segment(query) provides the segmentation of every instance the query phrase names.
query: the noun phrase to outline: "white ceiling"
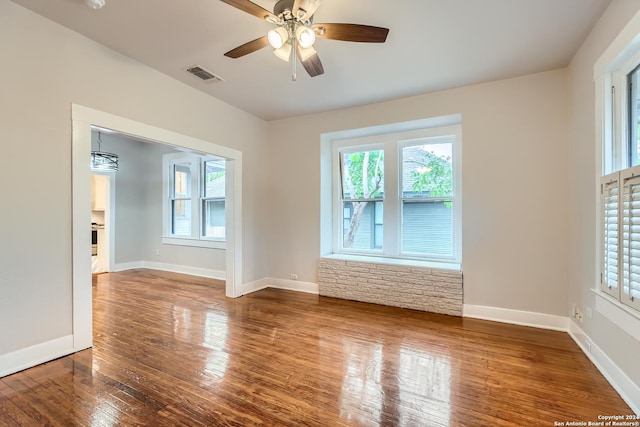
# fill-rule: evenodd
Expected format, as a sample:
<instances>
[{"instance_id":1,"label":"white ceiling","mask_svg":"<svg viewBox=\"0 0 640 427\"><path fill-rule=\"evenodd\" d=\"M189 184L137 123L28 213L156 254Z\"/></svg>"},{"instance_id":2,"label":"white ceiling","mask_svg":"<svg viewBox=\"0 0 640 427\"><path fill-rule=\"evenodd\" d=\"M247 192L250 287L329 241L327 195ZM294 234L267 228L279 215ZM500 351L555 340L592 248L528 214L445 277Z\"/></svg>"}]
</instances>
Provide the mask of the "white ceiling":
<instances>
[{"instance_id":1,"label":"white ceiling","mask_svg":"<svg viewBox=\"0 0 640 427\"><path fill-rule=\"evenodd\" d=\"M11 0L202 91L264 119L269 120L359 105L553 69L567 66L580 45L611 0L323 0L314 17L314 23L346 22L387 27L390 31L386 44L367 44L318 39L316 48L324 66L325 74L311 79L299 65L297 82L291 82L291 66L274 56L268 47L238 59L226 58L223 54L239 45L264 35L272 27L268 23L217 0L106 0L106 7L93 11L81 0ZM225 82L215 83L203 82L183 70L195 63L224 78ZM271 11L276 0L254 0L262 7Z\"/></svg>"}]
</instances>

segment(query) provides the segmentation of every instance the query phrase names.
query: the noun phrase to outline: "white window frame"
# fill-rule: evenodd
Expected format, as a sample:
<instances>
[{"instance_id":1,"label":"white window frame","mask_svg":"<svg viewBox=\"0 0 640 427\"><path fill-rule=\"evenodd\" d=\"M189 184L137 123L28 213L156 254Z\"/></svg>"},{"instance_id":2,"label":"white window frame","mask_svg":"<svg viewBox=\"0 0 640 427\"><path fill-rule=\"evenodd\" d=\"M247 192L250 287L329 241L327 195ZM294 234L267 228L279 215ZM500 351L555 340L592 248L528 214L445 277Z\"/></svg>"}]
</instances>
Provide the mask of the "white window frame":
<instances>
[{"instance_id":1,"label":"white window frame","mask_svg":"<svg viewBox=\"0 0 640 427\"><path fill-rule=\"evenodd\" d=\"M625 62L618 66L614 66L603 77L606 92L604 96L606 105L603 120L605 124L603 163L603 174L608 174L631 166L630 161L630 154L629 106L628 75L640 65L640 51L627 57Z\"/></svg>"},{"instance_id":2,"label":"white window frame","mask_svg":"<svg viewBox=\"0 0 640 427\"><path fill-rule=\"evenodd\" d=\"M204 196L204 161L225 159L211 155L203 155L187 152L166 154L163 157L163 234L160 242L164 244L219 249L226 249L226 239L222 238L207 237L203 235L202 214L204 200L208 200ZM174 178L174 165L188 163L191 170L191 232L189 236L176 235L172 233L172 211L171 207L173 198Z\"/></svg>"},{"instance_id":3,"label":"white window frame","mask_svg":"<svg viewBox=\"0 0 640 427\"><path fill-rule=\"evenodd\" d=\"M460 264L462 260L461 235L462 224L461 220L462 204L461 177L461 155L462 145L461 124L446 125L401 132L387 133L344 139L335 139L332 143L332 198L333 202L332 221L333 226L332 230L333 254L341 254L371 257L413 260ZM453 203L453 241L452 256L423 256L415 254L409 254L401 252L402 192L401 188L402 182L401 150L403 146L416 145L418 140L429 140L435 138L450 138L453 143L453 184L454 188ZM379 149L384 148L384 162L383 233L383 250L364 251L343 248L343 231L342 190L340 162L342 153Z\"/></svg>"},{"instance_id":4,"label":"white window frame","mask_svg":"<svg viewBox=\"0 0 640 427\"><path fill-rule=\"evenodd\" d=\"M634 337L640 337L640 308L637 304L625 302L623 276L624 238L622 226L624 206L621 206L618 218L619 231L618 238L618 254L619 264L617 289L610 290L606 281L605 260L605 242L603 233L605 225L604 204L604 187L613 180L618 182L620 202L622 204L624 181L628 173L633 173L637 168L629 168L629 104L627 75L640 64L640 13L637 13L594 65L594 76L596 93L596 140L597 202L596 213L597 222L596 245L597 274L593 289L596 296L596 310Z\"/></svg>"}]
</instances>

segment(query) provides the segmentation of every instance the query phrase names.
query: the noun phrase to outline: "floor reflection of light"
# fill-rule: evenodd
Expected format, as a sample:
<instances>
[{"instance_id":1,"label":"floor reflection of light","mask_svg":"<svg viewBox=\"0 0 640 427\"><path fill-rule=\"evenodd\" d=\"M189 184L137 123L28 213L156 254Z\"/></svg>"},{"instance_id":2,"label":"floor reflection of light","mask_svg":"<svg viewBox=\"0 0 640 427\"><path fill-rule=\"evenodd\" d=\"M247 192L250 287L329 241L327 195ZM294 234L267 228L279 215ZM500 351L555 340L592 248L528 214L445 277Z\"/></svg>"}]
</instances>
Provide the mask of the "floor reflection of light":
<instances>
[{"instance_id":1,"label":"floor reflection of light","mask_svg":"<svg viewBox=\"0 0 640 427\"><path fill-rule=\"evenodd\" d=\"M399 420L399 425L403 426L412 425L423 425L427 423L431 425L449 425L451 408L451 367L449 357L440 355L434 355L424 351L402 347L400 351L398 369L398 394L399 399L398 406L405 410L398 410Z\"/></svg>"},{"instance_id":2,"label":"floor reflection of light","mask_svg":"<svg viewBox=\"0 0 640 427\"><path fill-rule=\"evenodd\" d=\"M450 425L451 407L451 383L452 377L450 359L445 355L433 354L421 349L405 346L385 346L380 343L346 340L343 344L343 358L345 370L340 397L340 416L345 422L359 425L376 426L392 423L399 426L410 426L421 425L446 426Z\"/></svg>"},{"instance_id":3,"label":"floor reflection of light","mask_svg":"<svg viewBox=\"0 0 640 427\"><path fill-rule=\"evenodd\" d=\"M173 322L174 336L177 338L183 339L186 341L190 341L191 336L192 332L191 315L192 314L190 309L178 306L173 306Z\"/></svg>"},{"instance_id":4,"label":"floor reflection of light","mask_svg":"<svg viewBox=\"0 0 640 427\"><path fill-rule=\"evenodd\" d=\"M91 427L109 427L122 425L121 424L118 419L119 415L119 411L114 407L110 401L104 401L95 408L91 421Z\"/></svg>"},{"instance_id":5,"label":"floor reflection of light","mask_svg":"<svg viewBox=\"0 0 640 427\"><path fill-rule=\"evenodd\" d=\"M349 421L362 425L380 425L384 393L381 386L381 379L383 348L381 344L375 343L357 342L349 340L343 343L343 352L345 360L346 372L343 381L340 399L341 407L340 416Z\"/></svg>"},{"instance_id":6,"label":"floor reflection of light","mask_svg":"<svg viewBox=\"0 0 640 427\"><path fill-rule=\"evenodd\" d=\"M221 378L225 375L229 360L229 355L226 351L226 343L228 332L227 316L208 311L206 314L203 338L203 346L211 350L207 358L205 372L215 376Z\"/></svg>"}]
</instances>

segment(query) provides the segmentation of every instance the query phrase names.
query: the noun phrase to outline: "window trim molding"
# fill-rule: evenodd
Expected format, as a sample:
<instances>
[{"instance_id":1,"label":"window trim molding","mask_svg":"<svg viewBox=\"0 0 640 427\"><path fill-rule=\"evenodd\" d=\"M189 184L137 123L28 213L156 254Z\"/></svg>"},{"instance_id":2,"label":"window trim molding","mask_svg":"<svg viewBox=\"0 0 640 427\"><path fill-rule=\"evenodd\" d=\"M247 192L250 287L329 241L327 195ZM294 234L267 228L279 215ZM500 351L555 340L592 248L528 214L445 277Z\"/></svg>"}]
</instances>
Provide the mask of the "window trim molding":
<instances>
[{"instance_id":1,"label":"window trim molding","mask_svg":"<svg viewBox=\"0 0 640 427\"><path fill-rule=\"evenodd\" d=\"M627 165L623 163L628 156L625 140L627 123L626 112L628 108L626 79L627 73L640 63L640 11L636 13L594 64L595 108L595 172L594 193L596 222L594 263L595 267L592 291L596 294L596 310L625 331L630 327L626 323L629 313L632 319L640 319L635 309L627 306L602 290L601 275L603 271L603 239L599 230L602 230L604 218L601 203L601 180L606 176L624 169ZM611 94L612 86L625 87ZM640 323L633 321L636 327ZM636 340L640 338L632 334Z\"/></svg>"},{"instance_id":2,"label":"window trim molding","mask_svg":"<svg viewBox=\"0 0 640 427\"><path fill-rule=\"evenodd\" d=\"M596 295L596 311L618 326L638 341L640 342L640 312L630 307L626 306L611 296L597 289L590 289Z\"/></svg>"},{"instance_id":3,"label":"window trim molding","mask_svg":"<svg viewBox=\"0 0 640 427\"><path fill-rule=\"evenodd\" d=\"M226 249L226 239L202 236L202 201L206 200L202 186L201 180L203 172L203 162L210 160L224 159L220 156L208 154L200 154L192 152L178 152L163 155L163 176L162 229L161 244L218 249ZM191 222L191 236L183 236L171 234L171 210L168 203L172 198L173 179L172 165L190 162L191 166L191 209L192 213Z\"/></svg>"},{"instance_id":4,"label":"window trim molding","mask_svg":"<svg viewBox=\"0 0 640 427\"><path fill-rule=\"evenodd\" d=\"M173 237L161 236L161 244L194 247L208 248L213 249L226 249L226 243L225 241L206 239L195 239L184 237L177 238Z\"/></svg>"},{"instance_id":5,"label":"window trim molding","mask_svg":"<svg viewBox=\"0 0 640 427\"><path fill-rule=\"evenodd\" d=\"M462 143L461 114L451 115L359 129L355 129L324 134L321 135L321 255L367 256L380 259L420 261L453 265L462 265L462 241L461 237L462 225ZM384 238L385 251L357 251L340 249L342 216L342 208L335 203L336 191L341 191L339 156L338 152L346 147L353 147L354 151L378 147L387 143L393 144L391 150L388 146L385 151L385 176L397 175L399 168L398 161L401 148L403 142L418 139L437 137L455 134L455 141L453 145L454 171L454 205L453 256L449 258L437 259L433 257L414 256L400 253L400 213L397 202L394 210L389 208L389 204L385 202L384 213L385 223L395 223L398 227L385 227ZM385 187L385 199L392 197L395 190L396 199L400 188ZM390 252L388 233L395 234L397 242Z\"/></svg>"}]
</instances>

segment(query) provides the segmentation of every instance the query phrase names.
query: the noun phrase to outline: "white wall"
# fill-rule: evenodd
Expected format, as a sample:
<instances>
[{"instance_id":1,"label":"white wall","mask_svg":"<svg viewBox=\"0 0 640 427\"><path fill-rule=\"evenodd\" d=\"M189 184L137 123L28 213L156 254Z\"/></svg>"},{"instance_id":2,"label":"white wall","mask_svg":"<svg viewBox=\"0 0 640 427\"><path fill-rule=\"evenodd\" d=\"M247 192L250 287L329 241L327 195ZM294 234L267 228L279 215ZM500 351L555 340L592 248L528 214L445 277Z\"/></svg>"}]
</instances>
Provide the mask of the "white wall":
<instances>
[{"instance_id":1,"label":"white wall","mask_svg":"<svg viewBox=\"0 0 640 427\"><path fill-rule=\"evenodd\" d=\"M286 279L294 272L302 281L317 282L317 267L320 254L320 135L324 133L460 113L462 117L463 161L463 238L464 302L468 304L505 308L566 316L568 312L567 297L567 275L568 176L566 168L567 118L566 69L548 72L349 109L269 122L270 266L270 277Z\"/></svg>"},{"instance_id":2,"label":"white wall","mask_svg":"<svg viewBox=\"0 0 640 427\"><path fill-rule=\"evenodd\" d=\"M0 227L0 355L67 336L71 333L71 139L71 103L78 104L239 150L243 153L243 267L243 281L248 282L267 276L263 233L264 221L259 209L265 204L266 144L267 125L264 121L210 97L37 15L7 0L0 0L0 49L3 65L0 69L0 138L4 158L9 159L0 170L0 179L6 184L4 196L12 208L0 210L0 221L7 226ZM43 225L42 206L47 208L47 221Z\"/></svg>"},{"instance_id":3,"label":"white wall","mask_svg":"<svg viewBox=\"0 0 640 427\"><path fill-rule=\"evenodd\" d=\"M593 319L586 318L581 326L587 335L635 382L636 386L640 386L640 366L637 362L640 351L640 342L632 340L630 336L597 312L595 305L595 296L591 289L595 286L597 273L596 248L596 182L602 170L596 165L595 106L594 64L613 40L629 21L640 9L640 2L628 0L614 0L573 59L568 70L569 76L569 120L570 126L568 150L567 154L569 170L571 206L570 238L569 303L575 303L585 311L588 307L592 309Z\"/></svg>"}]
</instances>

